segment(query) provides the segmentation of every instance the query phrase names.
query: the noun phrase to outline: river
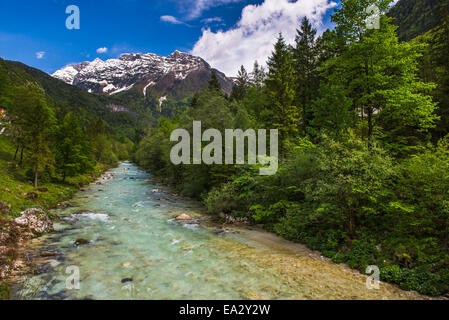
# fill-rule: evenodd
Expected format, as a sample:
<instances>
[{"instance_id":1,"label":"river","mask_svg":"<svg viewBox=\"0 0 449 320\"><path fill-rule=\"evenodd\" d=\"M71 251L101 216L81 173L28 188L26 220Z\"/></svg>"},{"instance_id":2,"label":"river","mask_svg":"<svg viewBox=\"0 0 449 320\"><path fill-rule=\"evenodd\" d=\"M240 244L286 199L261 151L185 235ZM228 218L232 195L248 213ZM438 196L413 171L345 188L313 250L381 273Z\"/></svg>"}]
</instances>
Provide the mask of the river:
<instances>
[{"instance_id":1,"label":"river","mask_svg":"<svg viewBox=\"0 0 449 320\"><path fill-rule=\"evenodd\" d=\"M366 277L342 265L337 265L300 245L283 240L269 233L253 228L240 228L224 229L220 226L205 222L206 217L199 203L179 197L170 192L152 192L165 188L152 183L151 176L131 163L126 162L106 174L112 179L103 179L80 192L69 202L71 206L52 212L61 218L55 224L55 232L32 242L28 250L40 256L42 252L53 252L54 256L37 259L35 272L17 280L13 286L13 299L187 299L191 300L206 299L386 299L422 299L417 293L402 291L394 286L382 283L379 290L369 290L366 285ZM67 288L66 281L72 273L66 273L71 265L79 269L80 289ZM181 213L186 213L197 220L180 222L173 219Z\"/></svg>"}]
</instances>

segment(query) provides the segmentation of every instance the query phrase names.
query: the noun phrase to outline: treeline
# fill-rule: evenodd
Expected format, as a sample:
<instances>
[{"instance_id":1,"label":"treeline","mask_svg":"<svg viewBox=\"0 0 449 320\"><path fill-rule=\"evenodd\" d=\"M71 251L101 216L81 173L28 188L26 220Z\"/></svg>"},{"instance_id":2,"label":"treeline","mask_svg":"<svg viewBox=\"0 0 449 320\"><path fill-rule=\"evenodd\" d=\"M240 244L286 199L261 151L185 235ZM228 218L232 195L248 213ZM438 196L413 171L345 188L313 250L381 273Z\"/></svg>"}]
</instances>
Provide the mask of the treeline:
<instances>
[{"instance_id":1,"label":"treeline","mask_svg":"<svg viewBox=\"0 0 449 320\"><path fill-rule=\"evenodd\" d=\"M15 146L15 152L13 160L20 170L24 170L26 178L32 181L35 188L40 182L46 183L54 181L65 183L67 178L91 172L98 162L113 166L120 160L128 159L133 147L131 140L125 137L114 137L107 131L105 123L101 118L76 112L76 106L59 105L34 78L8 64L4 61L0 61L0 107L6 110L7 129L5 133Z\"/></svg>"},{"instance_id":2,"label":"treeline","mask_svg":"<svg viewBox=\"0 0 449 320\"><path fill-rule=\"evenodd\" d=\"M220 89L215 77L211 79L209 87L195 96L188 111L172 119L163 119L141 143L135 161L155 174L165 176L184 194L202 199L211 214L223 213L250 219L288 239L304 243L338 263L345 263L364 272L367 266L376 265L381 269L381 280L398 284L404 289L415 290L428 295L448 294L449 288L449 157L447 76L449 72L448 56L441 55L438 65L440 78L433 84L423 77L428 47L417 41L407 43L398 41L397 28L388 17L382 15L379 29L367 29L365 8L374 3L385 13L392 1L344 0L332 16L336 29L327 31L320 37L307 19L301 22L294 47L287 45L280 34L265 70L257 63L250 74L242 66L232 95L228 97ZM280 134L281 162L279 172L273 176L259 176L258 166L194 165L174 166L170 161L170 133L177 128L184 128L191 132L193 120L202 122L203 128L278 129ZM449 42L442 35L433 39L441 52L449 52Z\"/></svg>"}]
</instances>

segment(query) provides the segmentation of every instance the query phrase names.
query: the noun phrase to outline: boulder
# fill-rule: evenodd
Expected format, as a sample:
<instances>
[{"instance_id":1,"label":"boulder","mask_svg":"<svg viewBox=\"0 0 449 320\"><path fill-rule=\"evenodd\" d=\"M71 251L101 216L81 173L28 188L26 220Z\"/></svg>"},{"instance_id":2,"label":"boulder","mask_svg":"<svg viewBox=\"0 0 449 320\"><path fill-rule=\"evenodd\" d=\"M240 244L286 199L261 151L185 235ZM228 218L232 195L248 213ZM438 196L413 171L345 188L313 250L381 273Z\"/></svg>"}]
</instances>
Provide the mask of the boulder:
<instances>
[{"instance_id":1,"label":"boulder","mask_svg":"<svg viewBox=\"0 0 449 320\"><path fill-rule=\"evenodd\" d=\"M10 207L8 203L1 201L0 202L0 214L4 214L5 215L10 213Z\"/></svg>"},{"instance_id":2,"label":"boulder","mask_svg":"<svg viewBox=\"0 0 449 320\"><path fill-rule=\"evenodd\" d=\"M52 232L54 230L52 221L42 209L38 208L31 208L21 213L20 217L15 219L14 221L18 226L27 228L34 234L39 234Z\"/></svg>"},{"instance_id":3,"label":"boulder","mask_svg":"<svg viewBox=\"0 0 449 320\"><path fill-rule=\"evenodd\" d=\"M183 221L188 220L192 220L192 216L191 218L190 216L186 214L182 214L175 219L177 220L185 220Z\"/></svg>"}]
</instances>

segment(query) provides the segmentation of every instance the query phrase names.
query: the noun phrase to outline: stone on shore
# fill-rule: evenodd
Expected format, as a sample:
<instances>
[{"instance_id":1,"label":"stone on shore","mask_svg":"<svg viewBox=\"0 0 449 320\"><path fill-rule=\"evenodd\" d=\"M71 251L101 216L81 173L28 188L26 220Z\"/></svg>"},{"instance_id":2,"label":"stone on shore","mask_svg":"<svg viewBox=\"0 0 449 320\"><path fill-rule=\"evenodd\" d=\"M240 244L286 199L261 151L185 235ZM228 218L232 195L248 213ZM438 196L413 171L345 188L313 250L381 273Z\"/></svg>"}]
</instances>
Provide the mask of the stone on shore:
<instances>
[{"instance_id":1,"label":"stone on shore","mask_svg":"<svg viewBox=\"0 0 449 320\"><path fill-rule=\"evenodd\" d=\"M40 234L52 232L54 230L52 221L42 209L38 208L31 208L21 213L20 217L15 219L14 221L18 226L22 227L27 228L34 234Z\"/></svg>"}]
</instances>

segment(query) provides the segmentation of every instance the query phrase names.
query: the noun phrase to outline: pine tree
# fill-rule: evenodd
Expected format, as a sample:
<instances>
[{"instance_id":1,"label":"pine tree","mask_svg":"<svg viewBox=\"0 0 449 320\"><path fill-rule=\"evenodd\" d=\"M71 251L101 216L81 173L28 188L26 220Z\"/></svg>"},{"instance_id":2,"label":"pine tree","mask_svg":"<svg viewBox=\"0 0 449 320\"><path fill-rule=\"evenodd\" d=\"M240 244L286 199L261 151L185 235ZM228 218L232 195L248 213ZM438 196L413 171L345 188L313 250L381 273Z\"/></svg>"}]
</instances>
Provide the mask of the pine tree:
<instances>
[{"instance_id":1,"label":"pine tree","mask_svg":"<svg viewBox=\"0 0 449 320\"><path fill-rule=\"evenodd\" d=\"M319 74L318 69L320 57L316 37L317 30L313 28L307 17L305 17L302 21L300 28L297 32L296 41L296 45L293 49L293 54L295 66L295 74L297 81L297 85L295 101L298 111L302 116L302 130L304 134L307 133L307 129L313 115L311 108L312 101L315 100L318 95L319 83Z\"/></svg>"},{"instance_id":2,"label":"pine tree","mask_svg":"<svg viewBox=\"0 0 449 320\"><path fill-rule=\"evenodd\" d=\"M216 91L222 92L221 91L222 89L216 74L213 70L211 76L209 83L209 87L208 85L209 90Z\"/></svg>"},{"instance_id":3,"label":"pine tree","mask_svg":"<svg viewBox=\"0 0 449 320\"><path fill-rule=\"evenodd\" d=\"M240 101L246 96L248 89L250 86L250 81L249 76L246 70L243 65L242 65L238 73L238 74L235 86L233 88L231 95L231 99L237 100Z\"/></svg>"},{"instance_id":4,"label":"pine tree","mask_svg":"<svg viewBox=\"0 0 449 320\"><path fill-rule=\"evenodd\" d=\"M258 61L255 61L253 71L251 74L251 84L257 88L259 90L261 89L264 84L265 78L266 78L266 74L264 69L263 67L259 65Z\"/></svg>"},{"instance_id":5,"label":"pine tree","mask_svg":"<svg viewBox=\"0 0 449 320\"><path fill-rule=\"evenodd\" d=\"M279 130L280 141L280 145L282 152L282 158L285 159L285 153L287 148L288 140L293 137L298 133L298 115L297 108L294 104L296 87L295 80L292 55L281 33L280 34L271 56L268 62L268 72L266 82L265 80L270 104L271 118L267 124Z\"/></svg>"}]
</instances>

